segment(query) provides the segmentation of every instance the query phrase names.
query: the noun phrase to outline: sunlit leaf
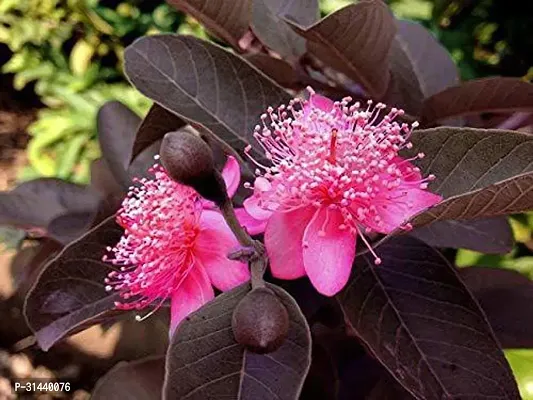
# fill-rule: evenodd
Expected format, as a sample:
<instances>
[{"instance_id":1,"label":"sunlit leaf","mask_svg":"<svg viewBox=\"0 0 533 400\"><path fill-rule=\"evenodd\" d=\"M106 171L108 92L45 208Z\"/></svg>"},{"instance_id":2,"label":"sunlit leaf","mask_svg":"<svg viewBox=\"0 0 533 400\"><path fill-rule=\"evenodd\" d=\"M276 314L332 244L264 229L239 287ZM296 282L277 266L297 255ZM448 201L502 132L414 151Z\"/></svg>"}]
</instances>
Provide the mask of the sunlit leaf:
<instances>
[{"instance_id":1,"label":"sunlit leaf","mask_svg":"<svg viewBox=\"0 0 533 400\"><path fill-rule=\"evenodd\" d=\"M505 351L506 356L512 368L518 382L519 387L522 400L533 400L533 350L519 349Z\"/></svg>"}]
</instances>

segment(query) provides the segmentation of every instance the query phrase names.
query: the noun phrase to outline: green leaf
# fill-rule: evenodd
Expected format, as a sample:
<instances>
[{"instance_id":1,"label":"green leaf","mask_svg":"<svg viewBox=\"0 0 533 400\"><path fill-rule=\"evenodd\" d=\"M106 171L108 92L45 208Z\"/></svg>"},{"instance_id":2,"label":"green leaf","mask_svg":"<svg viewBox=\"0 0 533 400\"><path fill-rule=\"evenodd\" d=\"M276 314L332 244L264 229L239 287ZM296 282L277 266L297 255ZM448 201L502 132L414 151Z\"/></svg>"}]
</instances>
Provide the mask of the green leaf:
<instances>
[{"instance_id":1,"label":"green leaf","mask_svg":"<svg viewBox=\"0 0 533 400\"><path fill-rule=\"evenodd\" d=\"M512 368L518 383L522 400L533 400L533 350L519 349L512 350L506 350L505 353L506 357Z\"/></svg>"},{"instance_id":2,"label":"green leaf","mask_svg":"<svg viewBox=\"0 0 533 400\"><path fill-rule=\"evenodd\" d=\"M84 146L89 139L81 132L75 136L68 141L65 151L59 159L58 162L57 177L63 179L67 179L72 173L75 166L79 161L80 155Z\"/></svg>"}]
</instances>

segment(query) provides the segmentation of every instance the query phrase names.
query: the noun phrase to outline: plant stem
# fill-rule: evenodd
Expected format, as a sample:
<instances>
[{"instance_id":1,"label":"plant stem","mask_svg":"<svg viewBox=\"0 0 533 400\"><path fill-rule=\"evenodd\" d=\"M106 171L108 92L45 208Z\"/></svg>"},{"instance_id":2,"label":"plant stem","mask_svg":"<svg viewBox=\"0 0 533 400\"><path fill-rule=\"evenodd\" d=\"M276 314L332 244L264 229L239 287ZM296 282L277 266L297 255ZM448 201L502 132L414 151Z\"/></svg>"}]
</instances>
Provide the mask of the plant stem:
<instances>
[{"instance_id":1,"label":"plant stem","mask_svg":"<svg viewBox=\"0 0 533 400\"><path fill-rule=\"evenodd\" d=\"M247 259L251 272L251 278L252 288L265 287L263 276L267 266L267 259L265 249L261 242L254 240L239 223L230 199L227 196L220 206L221 212L227 223L241 245L249 250L251 249L254 251L242 252L242 258Z\"/></svg>"},{"instance_id":2,"label":"plant stem","mask_svg":"<svg viewBox=\"0 0 533 400\"><path fill-rule=\"evenodd\" d=\"M231 230L232 230L240 244L243 246L256 248L255 242L247 232L243 228L240 224L235 213L231 200L228 197L220 206L222 214Z\"/></svg>"}]
</instances>

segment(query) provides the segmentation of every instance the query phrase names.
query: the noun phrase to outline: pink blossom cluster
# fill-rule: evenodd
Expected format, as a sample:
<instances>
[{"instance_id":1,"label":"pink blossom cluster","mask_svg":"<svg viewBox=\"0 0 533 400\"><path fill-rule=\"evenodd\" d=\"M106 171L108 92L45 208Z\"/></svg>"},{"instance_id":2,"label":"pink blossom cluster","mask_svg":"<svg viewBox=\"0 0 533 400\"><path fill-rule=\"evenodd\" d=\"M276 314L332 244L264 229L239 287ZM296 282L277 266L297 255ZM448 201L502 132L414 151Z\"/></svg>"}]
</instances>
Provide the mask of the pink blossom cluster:
<instances>
[{"instance_id":1,"label":"pink blossom cluster","mask_svg":"<svg viewBox=\"0 0 533 400\"><path fill-rule=\"evenodd\" d=\"M229 260L226 253L238 247L238 242L220 213L214 209L213 204L200 198L193 189L172 180L160 164L155 164L150 171L153 177L137 179L127 195L117 216L117 221L124 229L124 235L113 248L108 248L109 253L103 260L117 267L106 277L106 290L119 292L122 300L114 305L120 310L140 310L150 306L154 307L150 315L169 298L171 305L171 333L181 320L215 297L213 286L222 291L229 290L249 280L250 275L247 266L241 262ZM230 196L234 194L239 184L240 174L237 161L230 156L222 173Z\"/></svg>"},{"instance_id":2,"label":"pink blossom cluster","mask_svg":"<svg viewBox=\"0 0 533 400\"><path fill-rule=\"evenodd\" d=\"M261 116L262 124L256 127L254 137L264 150L266 162L251 158L257 167L255 182L244 184L254 192L236 212L241 223L252 235L263 232L272 275L282 279L295 279L308 276L315 288L324 295L333 296L346 285L355 258L356 242L359 237L374 255L376 264L382 262L365 236L373 232L387 234L399 229L409 229L408 219L439 202L441 197L428 191L427 187L433 176L423 178L419 169L410 162L424 155L419 153L414 159L403 159L398 154L401 149L412 147L409 137L416 124L408 125L395 120L404 111L393 108L385 113L386 105L369 103L364 107L348 98L335 102L311 91L309 100L295 99L275 110L270 108ZM194 190L170 179L162 167L157 164L151 169L152 177L139 179L130 191L118 213L117 221L126 231L117 245L110 249L106 261L116 267L106 279L107 291L119 291L122 301L116 303L117 308L139 310L148 307L158 307L170 298L173 331L182 319L214 297L213 287L225 291L247 281L250 275L246 264L227 259L227 254L238 247L237 240L213 204L200 198ZM230 156L223 172L229 196L233 195L239 186L240 172L238 162Z\"/></svg>"},{"instance_id":3,"label":"pink blossom cluster","mask_svg":"<svg viewBox=\"0 0 533 400\"><path fill-rule=\"evenodd\" d=\"M373 107L370 100L365 108L358 103L350 105L351 97L335 102L311 91L309 101L293 99L286 108L283 104L276 110L269 108L267 113L261 116L262 124L256 127L254 135L271 164L265 165L252 159L258 167L253 194L244 204L246 211L253 217L264 222L266 246L273 275L282 279L294 279L307 275L318 291L331 297L344 287L349 277L355 256L356 240L358 236L374 255L376 264L381 262L364 235L373 232L388 234L398 229L410 229L409 223L404 223L418 213L440 201L441 197L426 190L428 183L434 176L422 178L420 170L410 162L425 155L419 153L414 159L404 160L397 155L401 149L413 147L408 138L416 124L408 125L394 120L404 112L394 108L382 116L386 105L379 103Z\"/></svg>"}]
</instances>

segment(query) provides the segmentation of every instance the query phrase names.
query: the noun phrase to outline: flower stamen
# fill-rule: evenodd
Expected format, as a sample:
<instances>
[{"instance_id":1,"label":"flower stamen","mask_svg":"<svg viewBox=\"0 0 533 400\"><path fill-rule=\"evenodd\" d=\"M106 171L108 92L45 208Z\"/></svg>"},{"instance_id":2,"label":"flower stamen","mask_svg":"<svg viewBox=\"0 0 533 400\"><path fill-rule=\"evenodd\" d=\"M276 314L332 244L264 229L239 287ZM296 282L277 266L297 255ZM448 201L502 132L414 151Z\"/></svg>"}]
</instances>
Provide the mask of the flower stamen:
<instances>
[{"instance_id":1,"label":"flower stamen","mask_svg":"<svg viewBox=\"0 0 533 400\"><path fill-rule=\"evenodd\" d=\"M330 153L328 159L328 160L331 164L335 164L336 162L336 152L337 136L338 130L334 127L331 132L330 149Z\"/></svg>"}]
</instances>

